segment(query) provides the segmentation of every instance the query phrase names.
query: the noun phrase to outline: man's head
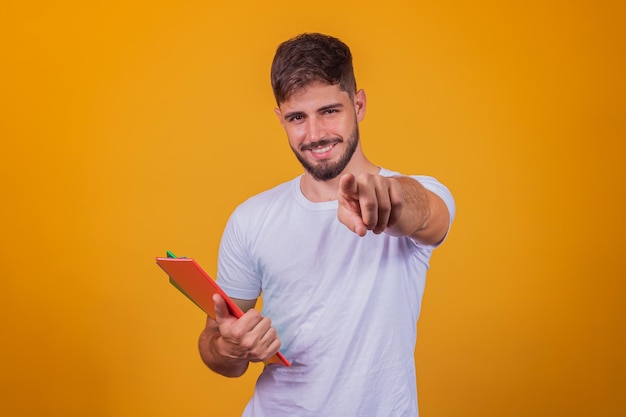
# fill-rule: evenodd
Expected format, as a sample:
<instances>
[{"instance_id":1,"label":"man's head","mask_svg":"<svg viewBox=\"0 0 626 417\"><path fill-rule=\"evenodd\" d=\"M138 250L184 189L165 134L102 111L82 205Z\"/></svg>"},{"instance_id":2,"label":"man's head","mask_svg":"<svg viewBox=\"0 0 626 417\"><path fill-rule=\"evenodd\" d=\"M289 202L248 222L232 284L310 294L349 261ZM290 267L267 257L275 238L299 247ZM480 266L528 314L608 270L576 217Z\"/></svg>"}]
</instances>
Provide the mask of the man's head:
<instances>
[{"instance_id":1,"label":"man's head","mask_svg":"<svg viewBox=\"0 0 626 417\"><path fill-rule=\"evenodd\" d=\"M292 95L298 92L313 83L321 83L331 85L338 84L341 90L347 92L352 99L356 91L356 83L352 63L352 57L349 47L337 38L317 33L305 33L283 42L277 49L271 68L271 82L275 98L278 105L290 99Z\"/></svg>"},{"instance_id":2,"label":"man's head","mask_svg":"<svg viewBox=\"0 0 626 417\"><path fill-rule=\"evenodd\" d=\"M278 106L275 112L286 133L292 150L305 169L306 173L316 181L329 181L336 178L351 166L355 170L367 163L360 146L358 125L365 115L366 99L364 90L356 91L356 85L352 63L352 57L348 46L339 40L330 36L319 34L302 34L283 43L278 47L272 66L271 77L272 85Z\"/></svg>"}]
</instances>

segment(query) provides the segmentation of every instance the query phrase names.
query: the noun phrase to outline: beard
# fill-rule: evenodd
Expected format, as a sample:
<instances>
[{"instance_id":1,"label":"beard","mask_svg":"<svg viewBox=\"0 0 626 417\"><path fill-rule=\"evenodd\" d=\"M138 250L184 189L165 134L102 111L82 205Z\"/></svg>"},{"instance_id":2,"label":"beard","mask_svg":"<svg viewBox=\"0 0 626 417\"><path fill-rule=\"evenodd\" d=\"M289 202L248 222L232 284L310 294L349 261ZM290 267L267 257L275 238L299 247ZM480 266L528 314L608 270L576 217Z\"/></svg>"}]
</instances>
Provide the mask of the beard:
<instances>
[{"instance_id":1,"label":"beard","mask_svg":"<svg viewBox=\"0 0 626 417\"><path fill-rule=\"evenodd\" d=\"M291 147L296 157L304 168L315 180L322 181L328 181L337 177L345 168L350 161L357 148L359 141L359 135L358 124L355 123L355 127L352 133L346 142L347 146L345 151L338 161L334 162L326 161L319 161L315 164L308 162L301 152L312 149L316 147L322 147L330 144L344 142L339 138L325 138L301 147L300 152Z\"/></svg>"}]
</instances>

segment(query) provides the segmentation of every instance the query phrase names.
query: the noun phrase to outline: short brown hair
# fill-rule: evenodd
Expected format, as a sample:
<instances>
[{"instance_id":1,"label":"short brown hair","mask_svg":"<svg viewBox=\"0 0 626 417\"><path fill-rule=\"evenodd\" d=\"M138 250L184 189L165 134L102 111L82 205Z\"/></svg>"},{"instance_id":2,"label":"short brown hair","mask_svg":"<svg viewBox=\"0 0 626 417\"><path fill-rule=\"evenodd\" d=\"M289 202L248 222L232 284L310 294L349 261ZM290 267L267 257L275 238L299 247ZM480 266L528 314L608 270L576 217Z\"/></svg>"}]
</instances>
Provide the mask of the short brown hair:
<instances>
[{"instance_id":1,"label":"short brown hair","mask_svg":"<svg viewBox=\"0 0 626 417\"><path fill-rule=\"evenodd\" d=\"M340 89L347 92L352 99L356 91L356 82L352 62L352 57L349 47L339 39L319 33L304 33L288 40L279 45L273 60L271 71L271 83L277 104L285 102L294 94L314 82L322 82L331 85L339 84Z\"/></svg>"}]
</instances>

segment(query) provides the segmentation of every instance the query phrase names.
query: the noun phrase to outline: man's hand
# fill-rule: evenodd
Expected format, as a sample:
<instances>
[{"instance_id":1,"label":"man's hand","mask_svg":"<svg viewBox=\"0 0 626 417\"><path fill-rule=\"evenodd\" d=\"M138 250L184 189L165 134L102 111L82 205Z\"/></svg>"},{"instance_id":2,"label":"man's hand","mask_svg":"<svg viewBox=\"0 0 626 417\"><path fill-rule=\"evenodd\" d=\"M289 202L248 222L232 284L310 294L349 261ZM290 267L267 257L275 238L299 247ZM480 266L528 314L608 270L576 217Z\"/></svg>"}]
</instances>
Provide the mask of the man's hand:
<instances>
[{"instance_id":1,"label":"man's hand","mask_svg":"<svg viewBox=\"0 0 626 417\"><path fill-rule=\"evenodd\" d=\"M360 236L365 236L367 229L379 234L389 227L393 226L399 219L405 205L401 186L395 178L382 176L374 174L361 174L357 177L351 174L344 174L339 180L338 201L338 219L351 230Z\"/></svg>"},{"instance_id":2,"label":"man's hand","mask_svg":"<svg viewBox=\"0 0 626 417\"><path fill-rule=\"evenodd\" d=\"M230 313L224 300L220 295L214 293L213 298L215 305L215 321L219 329L220 337L216 340L218 352L223 356L232 359L245 359L246 361L257 362L266 360L273 356L279 349L281 344L276 331L271 325L271 319L262 316L257 310L251 309L238 319Z\"/></svg>"}]
</instances>

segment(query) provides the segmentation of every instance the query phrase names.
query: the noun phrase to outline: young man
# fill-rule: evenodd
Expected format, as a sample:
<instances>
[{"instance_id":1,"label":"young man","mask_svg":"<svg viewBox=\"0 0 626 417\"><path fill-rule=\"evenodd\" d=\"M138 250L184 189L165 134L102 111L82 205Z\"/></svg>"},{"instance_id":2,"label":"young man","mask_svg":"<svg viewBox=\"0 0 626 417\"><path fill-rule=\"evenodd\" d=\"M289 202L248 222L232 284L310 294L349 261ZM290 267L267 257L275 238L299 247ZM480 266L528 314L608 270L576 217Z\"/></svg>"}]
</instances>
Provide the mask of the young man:
<instances>
[{"instance_id":1,"label":"young man","mask_svg":"<svg viewBox=\"0 0 626 417\"><path fill-rule=\"evenodd\" d=\"M246 313L239 320L229 314L223 299L216 295L216 320L209 318L198 342L202 359L212 370L228 377L242 376L250 362L265 361L280 349L293 366L266 365L243 415L261 417L325 416L358 417L414 417L418 415L414 357L416 329L431 251L445 239L456 209L449 190L433 178L424 176L407 177L375 165L366 158L361 147L358 124L365 117L366 93L356 88L350 49L336 38L320 34L302 34L279 45L271 68L271 80L278 107L275 111L287 135L290 146L305 170L303 175L253 197L237 207L228 222L220 246L217 278L220 285ZM252 309L262 292L263 312Z\"/></svg>"}]
</instances>

